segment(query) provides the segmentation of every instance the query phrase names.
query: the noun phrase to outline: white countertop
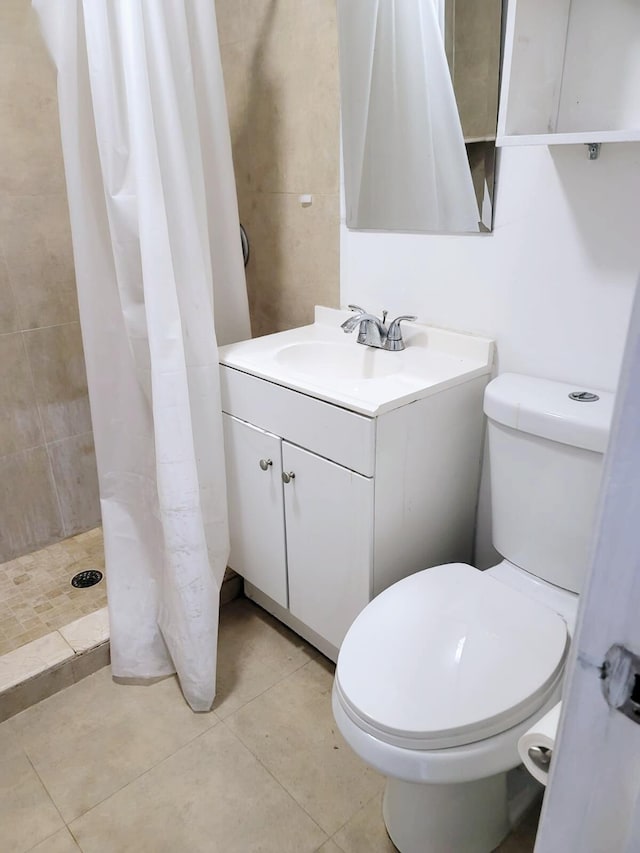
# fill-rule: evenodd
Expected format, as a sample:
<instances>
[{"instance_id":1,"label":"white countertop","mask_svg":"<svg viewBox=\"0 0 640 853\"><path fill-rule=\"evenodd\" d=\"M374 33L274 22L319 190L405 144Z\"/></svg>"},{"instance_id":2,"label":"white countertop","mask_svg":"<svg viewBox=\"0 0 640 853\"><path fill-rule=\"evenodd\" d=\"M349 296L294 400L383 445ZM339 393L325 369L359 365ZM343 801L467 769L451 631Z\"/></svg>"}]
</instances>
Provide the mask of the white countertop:
<instances>
[{"instance_id":1,"label":"white countertop","mask_svg":"<svg viewBox=\"0 0 640 853\"><path fill-rule=\"evenodd\" d=\"M357 328L350 336L340 328L341 322L354 315L348 312L317 306L314 324L225 346L219 349L220 364L264 379L369 417L373 417L490 372L492 366L494 344L492 340L469 334L444 330L416 323L403 322L402 326L406 349L397 353L364 346L357 343Z\"/></svg>"}]
</instances>

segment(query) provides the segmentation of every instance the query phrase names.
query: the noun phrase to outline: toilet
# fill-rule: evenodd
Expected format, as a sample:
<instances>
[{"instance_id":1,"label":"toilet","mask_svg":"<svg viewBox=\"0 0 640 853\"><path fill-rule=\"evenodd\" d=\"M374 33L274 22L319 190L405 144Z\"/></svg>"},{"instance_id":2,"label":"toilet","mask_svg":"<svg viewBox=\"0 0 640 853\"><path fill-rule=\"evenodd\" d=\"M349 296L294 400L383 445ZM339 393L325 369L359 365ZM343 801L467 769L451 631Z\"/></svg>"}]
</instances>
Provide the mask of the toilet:
<instances>
[{"instance_id":1,"label":"toilet","mask_svg":"<svg viewBox=\"0 0 640 853\"><path fill-rule=\"evenodd\" d=\"M497 847L513 826L514 810L508 782L519 763L517 740L558 701L586 567L614 398L609 392L590 393L568 384L504 373L487 385L484 401L489 445L493 543L504 561L483 572L460 562L422 570L394 584L368 603L347 632L338 657L332 699L334 717L345 740L362 759L387 777L382 813L390 837L401 853L487 853Z\"/></svg>"}]
</instances>

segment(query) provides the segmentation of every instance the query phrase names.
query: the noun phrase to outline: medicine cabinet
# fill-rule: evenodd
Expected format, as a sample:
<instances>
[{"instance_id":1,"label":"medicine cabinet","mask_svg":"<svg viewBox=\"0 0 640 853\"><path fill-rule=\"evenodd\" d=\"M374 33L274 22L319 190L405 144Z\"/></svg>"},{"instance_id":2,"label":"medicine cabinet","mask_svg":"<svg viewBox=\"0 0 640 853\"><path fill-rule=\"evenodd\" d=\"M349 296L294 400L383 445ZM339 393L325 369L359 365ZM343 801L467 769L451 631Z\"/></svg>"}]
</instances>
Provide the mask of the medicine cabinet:
<instances>
[{"instance_id":1,"label":"medicine cabinet","mask_svg":"<svg viewBox=\"0 0 640 853\"><path fill-rule=\"evenodd\" d=\"M510 145L592 143L640 140L640 0L510 0L507 13L497 145Z\"/></svg>"}]
</instances>

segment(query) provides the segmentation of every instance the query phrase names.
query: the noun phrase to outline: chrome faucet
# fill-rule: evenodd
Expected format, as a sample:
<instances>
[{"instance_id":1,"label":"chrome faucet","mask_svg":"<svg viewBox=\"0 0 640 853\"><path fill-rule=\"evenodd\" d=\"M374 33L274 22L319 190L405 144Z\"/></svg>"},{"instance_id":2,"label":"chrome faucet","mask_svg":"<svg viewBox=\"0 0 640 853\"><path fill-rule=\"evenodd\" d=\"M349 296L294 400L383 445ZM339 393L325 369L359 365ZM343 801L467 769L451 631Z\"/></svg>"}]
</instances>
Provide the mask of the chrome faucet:
<instances>
[{"instance_id":1,"label":"chrome faucet","mask_svg":"<svg viewBox=\"0 0 640 853\"><path fill-rule=\"evenodd\" d=\"M345 333L350 333L354 331L356 327L359 327L357 342L364 345L382 348L386 340L388 331L385 324L387 312L383 310L383 316L381 320L375 316L370 314L358 306L352 305L348 305L350 309L356 312L353 317L348 318L341 326Z\"/></svg>"},{"instance_id":2,"label":"chrome faucet","mask_svg":"<svg viewBox=\"0 0 640 853\"><path fill-rule=\"evenodd\" d=\"M405 348L400 324L403 320L414 321L418 318L412 315L403 315L398 317L387 327L386 323L387 311L383 311L381 319L367 312L361 307L354 305L347 306L355 312L354 316L347 319L341 326L345 333L351 333L359 326L357 343L390 351L399 351Z\"/></svg>"}]
</instances>

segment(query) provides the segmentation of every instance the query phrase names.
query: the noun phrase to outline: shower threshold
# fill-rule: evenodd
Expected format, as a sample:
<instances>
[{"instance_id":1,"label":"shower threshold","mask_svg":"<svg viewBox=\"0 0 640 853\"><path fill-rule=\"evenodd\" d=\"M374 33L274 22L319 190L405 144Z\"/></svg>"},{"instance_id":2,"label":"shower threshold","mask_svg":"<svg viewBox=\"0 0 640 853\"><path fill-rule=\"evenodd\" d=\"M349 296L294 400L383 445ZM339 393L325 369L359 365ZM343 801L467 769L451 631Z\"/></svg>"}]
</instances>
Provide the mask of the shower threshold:
<instances>
[{"instance_id":1,"label":"shower threshold","mask_svg":"<svg viewBox=\"0 0 640 853\"><path fill-rule=\"evenodd\" d=\"M109 623L107 607L103 607L0 656L0 722L80 680L110 663ZM242 594L242 579L232 571L227 569L221 591L220 602L222 606Z\"/></svg>"},{"instance_id":2,"label":"shower threshold","mask_svg":"<svg viewBox=\"0 0 640 853\"><path fill-rule=\"evenodd\" d=\"M0 722L87 676L109 663L109 628L107 607L104 607L43 636L31 641L0 657Z\"/></svg>"},{"instance_id":3,"label":"shower threshold","mask_svg":"<svg viewBox=\"0 0 640 853\"><path fill-rule=\"evenodd\" d=\"M104 573L104 551L102 529L97 527L0 564L0 720L4 720L40 700L88 675L109 662L109 630L105 579L89 588L79 588L71 584L74 577Z\"/></svg>"},{"instance_id":4,"label":"shower threshold","mask_svg":"<svg viewBox=\"0 0 640 853\"><path fill-rule=\"evenodd\" d=\"M105 572L102 528L98 527L0 565L0 722L100 669L110 663L109 625L106 590L107 577L90 586L84 586L83 581ZM241 594L241 579L228 569L221 591L221 605ZM72 583L79 578L80 586Z\"/></svg>"}]
</instances>

